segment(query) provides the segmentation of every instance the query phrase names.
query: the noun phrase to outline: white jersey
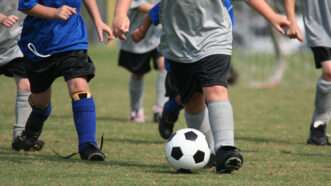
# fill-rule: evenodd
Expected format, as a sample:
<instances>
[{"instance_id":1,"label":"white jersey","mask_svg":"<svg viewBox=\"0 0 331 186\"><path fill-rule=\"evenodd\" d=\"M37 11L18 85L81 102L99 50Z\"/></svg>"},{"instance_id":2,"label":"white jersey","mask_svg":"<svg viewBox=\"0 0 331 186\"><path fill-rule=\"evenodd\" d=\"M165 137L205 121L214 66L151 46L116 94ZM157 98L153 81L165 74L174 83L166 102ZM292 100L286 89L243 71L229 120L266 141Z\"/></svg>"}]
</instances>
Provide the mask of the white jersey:
<instances>
[{"instance_id":1,"label":"white jersey","mask_svg":"<svg viewBox=\"0 0 331 186\"><path fill-rule=\"evenodd\" d=\"M17 44L21 34L23 19L24 19L24 15L17 10L18 6L18 1L16 0L0 0L0 13L1 13L8 16L9 15L14 15L19 17L19 22L15 24L12 28L7 28L1 25L0 26L0 66L5 64L11 61L16 58L21 57L23 57L23 55Z\"/></svg>"}]
</instances>

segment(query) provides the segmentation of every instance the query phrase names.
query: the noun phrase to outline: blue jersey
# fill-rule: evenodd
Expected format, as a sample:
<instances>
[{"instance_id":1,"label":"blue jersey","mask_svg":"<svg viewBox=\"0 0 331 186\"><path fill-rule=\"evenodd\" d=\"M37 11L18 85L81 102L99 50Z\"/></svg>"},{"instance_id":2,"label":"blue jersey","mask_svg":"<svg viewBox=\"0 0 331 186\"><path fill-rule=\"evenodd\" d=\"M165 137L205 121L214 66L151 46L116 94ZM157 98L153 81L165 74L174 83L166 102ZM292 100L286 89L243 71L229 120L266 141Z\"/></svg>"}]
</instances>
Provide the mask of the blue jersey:
<instances>
[{"instance_id":1,"label":"blue jersey","mask_svg":"<svg viewBox=\"0 0 331 186\"><path fill-rule=\"evenodd\" d=\"M88 46L88 40L87 31L82 17L80 13L81 0L19 0L19 11L28 10L34 7L37 3L49 7L58 8L64 5L67 5L76 8L77 14L72 16L66 21L55 19L47 19L31 16L27 16L24 21L21 39L19 42L19 45L22 51L27 58L33 61L38 61L43 58L48 57L54 54L59 53L77 50L87 50Z\"/></svg>"}]
</instances>

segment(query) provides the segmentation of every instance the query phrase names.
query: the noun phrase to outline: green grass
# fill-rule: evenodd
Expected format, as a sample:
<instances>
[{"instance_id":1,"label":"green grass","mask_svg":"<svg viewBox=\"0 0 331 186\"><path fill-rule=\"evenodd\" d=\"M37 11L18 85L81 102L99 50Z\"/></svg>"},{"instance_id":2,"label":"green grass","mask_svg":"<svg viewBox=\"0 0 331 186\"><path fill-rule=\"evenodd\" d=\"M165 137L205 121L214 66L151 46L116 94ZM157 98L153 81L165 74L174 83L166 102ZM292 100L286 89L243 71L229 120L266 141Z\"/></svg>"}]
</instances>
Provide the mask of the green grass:
<instances>
[{"instance_id":1,"label":"green grass","mask_svg":"<svg viewBox=\"0 0 331 186\"><path fill-rule=\"evenodd\" d=\"M307 54L302 54L288 58L288 68L281 86L273 89L252 89L247 85L251 80L266 78L271 69L272 58L267 55L244 56L235 53L234 64L240 72L241 78L239 84L231 89L231 97L235 113L237 145L242 149L245 159L245 163L242 169L232 175L216 175L213 169L205 169L193 174L184 175L175 173L168 165L164 157L164 141L159 137L156 125L150 122L143 124L132 124L127 121L129 109L127 88L128 73L117 66L116 50L95 48L90 53L97 65L97 77L91 82L91 87L96 100L97 112L98 136L105 135L104 151L107 155L107 161L102 163L92 163L81 161L78 156L70 160L64 160L54 154L53 149L64 155L76 151L77 141L72 119L70 99L67 92L65 83L60 77L53 86L53 114L46 123L42 137L46 144L45 148L40 152L31 153L15 152L10 149L11 139L11 126L14 121L14 104L15 86L13 80L0 76L0 95L0 185L204 185L250 185L255 186L278 185L295 185L302 186L331 185L331 148L325 147L316 147L305 145L313 105L314 83L318 77L318 72L313 69L312 58ZM155 73L146 76L145 112L151 121L151 110L154 98L154 93L153 89ZM176 127L181 128L186 127L182 116Z\"/></svg>"}]
</instances>

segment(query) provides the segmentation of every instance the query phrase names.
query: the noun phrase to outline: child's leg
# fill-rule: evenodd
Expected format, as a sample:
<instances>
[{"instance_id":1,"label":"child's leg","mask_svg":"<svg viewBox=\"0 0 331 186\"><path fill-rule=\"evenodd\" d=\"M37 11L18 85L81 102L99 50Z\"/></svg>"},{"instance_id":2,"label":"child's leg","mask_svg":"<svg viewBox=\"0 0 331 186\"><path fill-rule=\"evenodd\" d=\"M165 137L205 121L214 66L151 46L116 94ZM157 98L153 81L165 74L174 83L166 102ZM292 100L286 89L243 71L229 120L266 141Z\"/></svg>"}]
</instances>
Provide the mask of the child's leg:
<instances>
[{"instance_id":1,"label":"child's leg","mask_svg":"<svg viewBox=\"0 0 331 186\"><path fill-rule=\"evenodd\" d=\"M25 128L25 133L28 137L35 136L38 138L41 133L44 123L47 119L49 116L51 112L51 106L50 102L51 94L51 89L49 89L44 92L38 93L32 93L30 99L29 99L32 109L32 111L27 121Z\"/></svg>"},{"instance_id":2,"label":"child's leg","mask_svg":"<svg viewBox=\"0 0 331 186\"><path fill-rule=\"evenodd\" d=\"M72 106L74 121L76 129L78 135L79 147L79 151L83 150L88 143L92 143L92 144L96 145L96 116L95 105L94 100L90 92L88 84L85 78L74 78L67 81L68 89L72 99Z\"/></svg>"},{"instance_id":3,"label":"child's leg","mask_svg":"<svg viewBox=\"0 0 331 186\"><path fill-rule=\"evenodd\" d=\"M15 75L16 87L16 108L15 106L16 114L16 121L14 125L13 132L13 140L18 136L20 136L23 131L25 127L26 122L31 112L31 108L28 99L31 93L30 90L30 84L28 79L16 76Z\"/></svg>"},{"instance_id":4,"label":"child's leg","mask_svg":"<svg viewBox=\"0 0 331 186\"><path fill-rule=\"evenodd\" d=\"M162 56L157 58L157 64L159 72L155 83L155 89L156 95L155 104L153 109L154 113L157 113L161 114L163 109L163 106L166 101L165 92L165 85L166 75L167 73L165 69L164 61L164 57Z\"/></svg>"},{"instance_id":5,"label":"child's leg","mask_svg":"<svg viewBox=\"0 0 331 186\"><path fill-rule=\"evenodd\" d=\"M132 74L129 83L129 92L130 98L131 114L130 119L137 122L144 122L143 109L144 84L143 75Z\"/></svg>"},{"instance_id":6,"label":"child's leg","mask_svg":"<svg viewBox=\"0 0 331 186\"><path fill-rule=\"evenodd\" d=\"M322 76L317 82L315 98L315 107L312 119L310 134L308 141L309 144L321 145L325 145L329 144L328 139L326 135L326 126L330 120L331 116L331 61L326 61L321 64L322 68Z\"/></svg>"},{"instance_id":7,"label":"child's leg","mask_svg":"<svg viewBox=\"0 0 331 186\"><path fill-rule=\"evenodd\" d=\"M212 153L214 154L215 153L214 148L214 140L213 133L212 133L209 121L208 110L205 105L205 101L204 96L200 93L195 93L192 97L186 105L185 103L185 118L187 123L190 128L193 128L198 130L204 133L205 135Z\"/></svg>"},{"instance_id":8,"label":"child's leg","mask_svg":"<svg viewBox=\"0 0 331 186\"><path fill-rule=\"evenodd\" d=\"M87 80L84 78L74 78L67 81L68 88L72 99L72 107L74 118L75 125L78 136L79 146L78 146L81 159L85 160L100 161L104 161L105 156L97 146L96 137L96 113L94 100L90 92Z\"/></svg>"},{"instance_id":9,"label":"child's leg","mask_svg":"<svg viewBox=\"0 0 331 186\"><path fill-rule=\"evenodd\" d=\"M30 114L26 123L25 128L21 135L16 138L15 139L12 145L12 148L17 151L22 150L27 150L25 151L33 150L33 151L37 150L41 150L44 144L44 142L39 140L38 139L41 134L44 124L51 112L51 106L50 101L51 91L52 90L48 89L46 91L39 93L32 93L29 99L30 104L32 108L32 110Z\"/></svg>"},{"instance_id":10,"label":"child's leg","mask_svg":"<svg viewBox=\"0 0 331 186\"><path fill-rule=\"evenodd\" d=\"M211 127L213 131L215 142L215 149L219 149L222 146L234 146L234 123L232 107L228 97L228 92L226 87L220 86L212 86L203 88L204 93L206 97L207 105L209 112L209 116Z\"/></svg>"}]
</instances>

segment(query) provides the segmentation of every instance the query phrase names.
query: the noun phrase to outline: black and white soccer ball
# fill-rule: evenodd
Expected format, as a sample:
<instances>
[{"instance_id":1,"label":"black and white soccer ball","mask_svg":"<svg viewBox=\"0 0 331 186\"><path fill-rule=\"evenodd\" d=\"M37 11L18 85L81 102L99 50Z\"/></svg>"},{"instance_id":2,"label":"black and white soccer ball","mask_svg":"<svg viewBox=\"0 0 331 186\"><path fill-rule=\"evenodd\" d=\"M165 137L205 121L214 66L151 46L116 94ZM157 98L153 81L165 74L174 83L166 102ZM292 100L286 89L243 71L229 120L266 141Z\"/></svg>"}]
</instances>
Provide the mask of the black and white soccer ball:
<instances>
[{"instance_id":1,"label":"black and white soccer ball","mask_svg":"<svg viewBox=\"0 0 331 186\"><path fill-rule=\"evenodd\" d=\"M210 151L205 135L201 132L195 129L189 128L185 128L187 129L182 129L177 131L169 138L167 144L166 142L165 148L166 158L171 166L177 170L183 170L190 171L199 169L205 167L209 160L210 156Z\"/></svg>"}]
</instances>

